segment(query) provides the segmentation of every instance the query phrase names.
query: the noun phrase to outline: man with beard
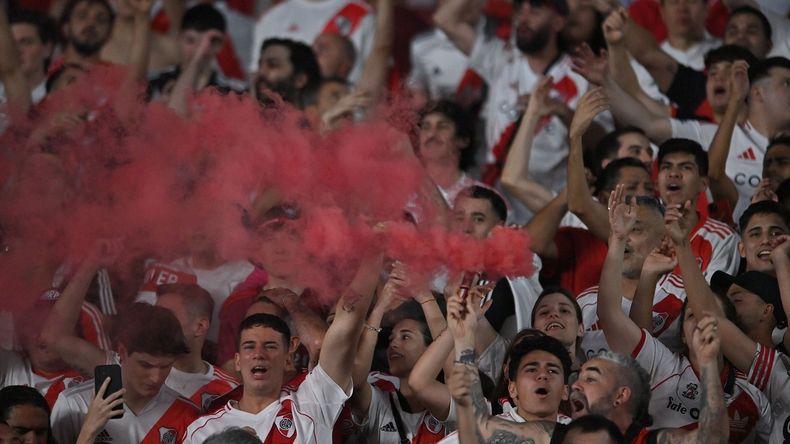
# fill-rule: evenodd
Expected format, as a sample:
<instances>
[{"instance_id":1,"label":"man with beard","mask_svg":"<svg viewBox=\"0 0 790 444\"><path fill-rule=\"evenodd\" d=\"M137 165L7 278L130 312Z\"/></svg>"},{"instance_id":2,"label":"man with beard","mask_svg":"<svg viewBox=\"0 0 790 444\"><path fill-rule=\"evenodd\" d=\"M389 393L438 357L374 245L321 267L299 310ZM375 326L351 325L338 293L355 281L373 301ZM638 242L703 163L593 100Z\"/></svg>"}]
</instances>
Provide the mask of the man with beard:
<instances>
[{"instance_id":1,"label":"man with beard","mask_svg":"<svg viewBox=\"0 0 790 444\"><path fill-rule=\"evenodd\" d=\"M570 398L572 410L571 416L575 419L591 414L601 415L615 423L628 442L636 444L653 443L694 443L725 444L729 435L728 419L725 413L724 396L718 376L719 370L718 358L720 345L717 318L706 313L699 321L693 332L692 348L701 361L700 379L704 401L699 413L699 426L696 430L671 429L648 430L651 420L647 410L650 400L649 374L632 358L618 353L604 351L585 363L582 368L577 381L572 384ZM476 331L474 316L465 316L458 311L448 309L448 324L460 324L450 329L455 341L455 360L449 383L450 391L457 405L459 443L550 443L556 430L558 439L564 426L552 421L529 421L514 423L490 416L480 383L478 371L474 364L474 343Z\"/></svg>"},{"instance_id":2,"label":"man with beard","mask_svg":"<svg viewBox=\"0 0 790 444\"><path fill-rule=\"evenodd\" d=\"M253 93L258 102L265 106L276 104L276 99L273 94L279 95L282 100L300 109L304 109L306 96L318 88L321 78L320 68L312 49L306 44L287 39L272 38L263 42L260 53L260 58L257 71L254 75L253 88Z\"/></svg>"},{"instance_id":3,"label":"man with beard","mask_svg":"<svg viewBox=\"0 0 790 444\"><path fill-rule=\"evenodd\" d=\"M570 58L560 50L558 36L567 21L568 6L565 0L523 0L514 2L514 19L515 47L495 38L488 38L463 19L474 6L470 0L449 0L441 5L434 17L436 24L460 50L469 56L469 65L491 86L484 113L486 123L485 140L488 168L484 177L485 183L492 183L498 178L512 131L519 116L519 97L534 90L542 76L552 76L553 84L548 100L551 116L534 137L529 173L531 179L558 193L566 182L565 165L568 154L568 130L577 101L587 89L587 81L572 71ZM589 143L604 135L599 131L591 130L598 125L594 125L584 139Z\"/></svg>"},{"instance_id":4,"label":"man with beard","mask_svg":"<svg viewBox=\"0 0 790 444\"><path fill-rule=\"evenodd\" d=\"M104 44L109 40L114 19L114 13L106 0L71 0L65 7L61 20L61 29L65 42L63 53L62 64L77 64L85 67L89 67L100 62L100 51Z\"/></svg>"}]
</instances>

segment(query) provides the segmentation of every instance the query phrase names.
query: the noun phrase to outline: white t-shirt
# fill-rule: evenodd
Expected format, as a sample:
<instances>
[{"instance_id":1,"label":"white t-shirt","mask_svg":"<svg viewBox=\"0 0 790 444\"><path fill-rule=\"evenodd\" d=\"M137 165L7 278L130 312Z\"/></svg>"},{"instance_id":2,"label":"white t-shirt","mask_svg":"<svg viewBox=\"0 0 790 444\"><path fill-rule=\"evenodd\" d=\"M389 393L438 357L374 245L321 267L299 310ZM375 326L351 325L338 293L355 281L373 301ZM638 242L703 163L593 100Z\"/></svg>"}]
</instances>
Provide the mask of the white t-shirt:
<instances>
[{"instance_id":1,"label":"white t-shirt","mask_svg":"<svg viewBox=\"0 0 790 444\"><path fill-rule=\"evenodd\" d=\"M744 124L736 124L732 135L730 149L726 163L725 174L734 182L739 194L739 199L733 214L733 218L736 222L740 216L749 205L751 198L762 179L763 160L768 144L768 138L760 133L748 122ZM716 124L691 120L684 120L670 119L673 138L686 138L698 142L704 150L708 150L718 128Z\"/></svg>"},{"instance_id":2,"label":"white t-shirt","mask_svg":"<svg viewBox=\"0 0 790 444\"><path fill-rule=\"evenodd\" d=\"M702 386L700 381L687 358L672 352L643 329L641 341L631 354L642 367L647 370L651 378L651 396L649 412L653 418L652 428L696 428L699 415L704 403ZM725 392L725 401L730 419L730 442L767 442L771 429L771 406L766 397L755 387L747 381L744 375L729 366L723 373L722 382Z\"/></svg>"},{"instance_id":3,"label":"white t-shirt","mask_svg":"<svg viewBox=\"0 0 790 444\"><path fill-rule=\"evenodd\" d=\"M159 391L136 416L124 403L123 417L110 419L98 436L96 442L111 442L115 444L172 444L180 441L188 426L198 415L198 408L164 384ZM94 395L94 381L91 380L68 389L61 393L52 411L51 420L53 434L59 443L75 443Z\"/></svg>"},{"instance_id":4,"label":"white t-shirt","mask_svg":"<svg viewBox=\"0 0 790 444\"><path fill-rule=\"evenodd\" d=\"M210 270L195 268L190 258L182 258L168 264L152 263L147 266L142 287L135 301L156 304L156 289L159 285L177 283L189 283L198 285L210 293L214 301L214 310L207 338L212 341L217 341L219 330L219 309L238 284L244 282L254 270L254 266L247 261L226 262L218 267Z\"/></svg>"},{"instance_id":5,"label":"white t-shirt","mask_svg":"<svg viewBox=\"0 0 790 444\"><path fill-rule=\"evenodd\" d=\"M705 71L704 56L710 50L721 46L722 42L705 32L703 39L699 42L692 45L687 50L678 49L671 46L668 41L661 42L660 48L681 64L698 71Z\"/></svg>"},{"instance_id":6,"label":"white t-shirt","mask_svg":"<svg viewBox=\"0 0 790 444\"><path fill-rule=\"evenodd\" d=\"M206 438L229 427L252 428L261 440L265 440L270 435L279 434L277 442L306 443L326 443L331 441L332 429L339 416L344 403L349 398L351 390L347 393L330 378L319 364L307 375L296 391L281 391L279 399L257 413L249 413L238 409L238 402L231 401L222 409L210 415L203 416L189 425L185 442L189 444L202 444Z\"/></svg>"},{"instance_id":7,"label":"white t-shirt","mask_svg":"<svg viewBox=\"0 0 790 444\"><path fill-rule=\"evenodd\" d=\"M32 387L39 391L47 400L51 408L60 393L65 389L76 385L84 381L84 378L75 371L71 370L60 373L56 375L45 375L37 373L32 369L29 359L17 352L5 350L0 350L0 388L15 385L20 385Z\"/></svg>"},{"instance_id":8,"label":"white t-shirt","mask_svg":"<svg viewBox=\"0 0 790 444\"><path fill-rule=\"evenodd\" d=\"M239 382L221 369L204 361L208 366L208 370L204 373L200 374L196 373L187 373L173 367L166 380L165 384L183 397L188 399L200 408L201 412L205 412L213 400L229 392L238 386Z\"/></svg>"},{"instance_id":9,"label":"white t-shirt","mask_svg":"<svg viewBox=\"0 0 790 444\"><path fill-rule=\"evenodd\" d=\"M495 163L498 157L503 160L505 151L495 153L494 148L502 142L506 146L509 141L502 140L507 128L515 122L519 115L516 105L520 95L532 93L543 73L535 73L530 66L527 58L519 49L504 41L478 34L469 59L469 66L480 74L489 86L488 96L483 112L486 123L485 138L487 163ZM529 172L530 178L549 189L559 192L566 183L566 163L569 148L567 142L568 130L558 117L554 116L540 123L533 141ZM546 74L553 78L555 85L550 94L566 103L571 109L575 109L578 100L587 90L589 82L571 70L571 58L566 54L562 54L551 66ZM611 129L611 115L607 112L597 117L596 121Z\"/></svg>"},{"instance_id":10,"label":"white t-shirt","mask_svg":"<svg viewBox=\"0 0 790 444\"><path fill-rule=\"evenodd\" d=\"M748 374L749 382L762 391L768 398L771 403L774 425L772 429L770 441L771 444L781 444L790 442L790 398L790 357L775 350L758 344L757 353Z\"/></svg>"},{"instance_id":11,"label":"white t-shirt","mask_svg":"<svg viewBox=\"0 0 790 444\"><path fill-rule=\"evenodd\" d=\"M469 69L469 61L468 56L455 46L445 33L437 28L418 35L410 43L411 71L408 77L409 87L425 92L431 100L450 99L458 100L456 94L478 94L477 100L482 99L483 85L473 85L473 81L483 81ZM481 19L477 26L477 33L482 35L485 31L485 20Z\"/></svg>"},{"instance_id":12,"label":"white t-shirt","mask_svg":"<svg viewBox=\"0 0 790 444\"><path fill-rule=\"evenodd\" d=\"M258 70L261 46L266 39L275 37L291 39L311 45L317 36L329 28L348 37L354 44L356 51L356 60L350 78L357 79L365 59L371 48L375 31L375 20L371 8L366 2L358 0L287 0L274 6L261 16L255 26L253 44L249 68L252 73Z\"/></svg>"}]
</instances>

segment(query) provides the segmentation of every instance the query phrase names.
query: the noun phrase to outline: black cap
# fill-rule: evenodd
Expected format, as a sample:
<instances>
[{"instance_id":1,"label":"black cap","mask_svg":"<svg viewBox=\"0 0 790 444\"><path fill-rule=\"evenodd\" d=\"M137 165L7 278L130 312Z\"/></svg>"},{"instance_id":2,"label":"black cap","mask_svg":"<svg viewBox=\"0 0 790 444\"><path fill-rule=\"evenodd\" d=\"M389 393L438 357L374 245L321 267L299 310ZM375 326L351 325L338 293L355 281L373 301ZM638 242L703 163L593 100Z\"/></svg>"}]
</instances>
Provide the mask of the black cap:
<instances>
[{"instance_id":1,"label":"black cap","mask_svg":"<svg viewBox=\"0 0 790 444\"><path fill-rule=\"evenodd\" d=\"M748 271L737 276L733 276L723 271L716 271L712 277L711 282L711 287L715 290L726 293L733 284L737 285L758 296L765 302L773 306L773 313L778 327L784 327L787 323L787 317L782 306L781 297L779 286L776 278L767 274L757 271Z\"/></svg>"}]
</instances>

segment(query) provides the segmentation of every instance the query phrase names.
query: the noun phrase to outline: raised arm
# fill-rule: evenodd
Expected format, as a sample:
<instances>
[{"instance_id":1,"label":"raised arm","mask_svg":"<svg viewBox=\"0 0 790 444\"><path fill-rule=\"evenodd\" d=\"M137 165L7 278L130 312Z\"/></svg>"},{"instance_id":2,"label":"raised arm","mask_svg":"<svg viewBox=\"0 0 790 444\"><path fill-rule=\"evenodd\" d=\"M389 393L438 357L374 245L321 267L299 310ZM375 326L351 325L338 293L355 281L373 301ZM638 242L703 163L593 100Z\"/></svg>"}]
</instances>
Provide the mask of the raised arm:
<instances>
[{"instance_id":1,"label":"raised arm","mask_svg":"<svg viewBox=\"0 0 790 444\"><path fill-rule=\"evenodd\" d=\"M216 49L222 46L225 37L223 33L215 30L210 30L203 34L197 49L185 68L181 73L175 83L169 99L168 106L174 110L183 117L188 117L190 113L189 104L189 99L198 88L198 79L199 75L207 65L212 62L215 53L212 48Z\"/></svg>"},{"instance_id":2,"label":"raised arm","mask_svg":"<svg viewBox=\"0 0 790 444\"><path fill-rule=\"evenodd\" d=\"M385 90L390 58L392 50L394 29L394 0L376 0L376 19L375 34L372 47L365 61L361 75L354 90L366 93L374 103L381 99Z\"/></svg>"},{"instance_id":3,"label":"raised arm","mask_svg":"<svg viewBox=\"0 0 790 444\"><path fill-rule=\"evenodd\" d=\"M775 269L780 290L781 300L785 314L790 320L790 236L786 235L782 235L776 237L772 243L773 250L770 256ZM790 348L790 329L785 331L783 340L785 349Z\"/></svg>"},{"instance_id":4,"label":"raised arm","mask_svg":"<svg viewBox=\"0 0 790 444\"><path fill-rule=\"evenodd\" d=\"M68 365L80 372L84 376L89 377L93 375L94 367L106 363L106 353L93 344L77 336L75 330L80 314L86 293L96 272L101 268L112 264L119 251L117 244L110 242L98 242L79 266L61 295L52 308L42 328L41 338L47 346L55 350Z\"/></svg>"},{"instance_id":5,"label":"raised arm","mask_svg":"<svg viewBox=\"0 0 790 444\"><path fill-rule=\"evenodd\" d=\"M295 326L296 334L301 342L307 349L309 353L310 363L310 368L313 368L318 361L323 342L327 329L327 325L324 319L323 319L309 307L302 303L298 295L289 289L285 288L277 288L270 294L270 299L285 310L292 319Z\"/></svg>"},{"instance_id":6,"label":"raised arm","mask_svg":"<svg viewBox=\"0 0 790 444\"><path fill-rule=\"evenodd\" d=\"M450 405L450 394L447 387L436 379L442 369L453 349L453 338L449 331L444 331L431 343L415 364L409 375L408 384L409 388L425 407L429 411L438 419L444 420L448 417Z\"/></svg>"},{"instance_id":7,"label":"raised arm","mask_svg":"<svg viewBox=\"0 0 790 444\"><path fill-rule=\"evenodd\" d=\"M22 110L26 112L32 105L31 91L19 62L19 54L12 35L10 26L5 7L0 4L0 79L5 89L6 98L13 109Z\"/></svg>"},{"instance_id":8,"label":"raised arm","mask_svg":"<svg viewBox=\"0 0 790 444\"><path fill-rule=\"evenodd\" d=\"M521 423L514 423L490 416L489 408L482 391L478 370L475 365L474 338L476 327L476 316L470 315L474 310L471 298L467 298L464 304L459 297L455 296L448 301L448 329L452 332L455 348L455 367L462 367L463 370L454 369L452 378L457 378L453 383L453 395L458 404L458 418L459 440L460 444L489 443L532 443L549 444L555 424L554 422L541 422L533 421ZM471 426L473 420L476 427Z\"/></svg>"},{"instance_id":9,"label":"raised arm","mask_svg":"<svg viewBox=\"0 0 790 444\"><path fill-rule=\"evenodd\" d=\"M567 197L567 189L564 189L542 209L532 217L525 227L529 234L531 239L531 243L530 248L544 260L554 260L558 259L558 251L557 246L554 240L563 217L568 212Z\"/></svg>"},{"instance_id":10,"label":"raised arm","mask_svg":"<svg viewBox=\"0 0 790 444\"><path fill-rule=\"evenodd\" d=\"M372 390L367 380L372 364L375 348L380 330L381 321L385 313L398 306L404 298L400 293L404 282L404 277L394 271L378 293L376 302L368 316L357 347L357 352L353 358L352 376L354 391L350 401L352 411L359 416L365 416L369 408L372 395Z\"/></svg>"},{"instance_id":11,"label":"raised arm","mask_svg":"<svg viewBox=\"0 0 790 444\"><path fill-rule=\"evenodd\" d=\"M679 267L681 272L685 289L686 289L689 307L696 316L704 311L723 316L723 312L716 301L716 297L710 288L699 266L696 256L691 248L689 234L692 229L684 215L696 210L691 207L691 202L687 201L682 208L678 205L669 205L666 210L665 223L667 234L673 242Z\"/></svg>"},{"instance_id":12,"label":"raised arm","mask_svg":"<svg viewBox=\"0 0 790 444\"><path fill-rule=\"evenodd\" d=\"M608 16L603 24L603 34L609 49L608 60L611 74L618 85L629 94L637 99L653 114L668 116L669 112L666 106L646 94L640 85L629 56L626 41L631 36L626 34L637 34L637 38L643 38L649 41L656 52L654 56L677 69L677 63L657 46L651 35L645 35L646 31L630 21L624 8L620 8ZM675 71L666 74L659 79L655 79L658 83L660 91L665 92L669 89Z\"/></svg>"},{"instance_id":13,"label":"raised arm","mask_svg":"<svg viewBox=\"0 0 790 444\"><path fill-rule=\"evenodd\" d=\"M583 137L596 115L608 109L608 101L601 87L596 87L588 90L580 100L571 123L569 132L570 146L567 167L568 208L582 220L593 234L602 239L608 239L610 232L606 209L599 203L594 200L591 191L588 186L583 161Z\"/></svg>"},{"instance_id":14,"label":"raised arm","mask_svg":"<svg viewBox=\"0 0 790 444\"><path fill-rule=\"evenodd\" d=\"M624 18L624 29L625 33L624 43L628 51L640 64L644 66L653 78L661 91L666 92L669 88L678 69L678 62L660 48L652 34L648 31L636 23L628 19L624 9L613 14L621 14Z\"/></svg>"},{"instance_id":15,"label":"raised arm","mask_svg":"<svg viewBox=\"0 0 790 444\"><path fill-rule=\"evenodd\" d=\"M471 0L447 0L442 3L433 16L434 22L449 38L457 48L467 55L471 55L474 43L477 38L477 33L476 29L464 20L464 16L470 8L474 7L474 2Z\"/></svg>"},{"instance_id":16,"label":"raised arm","mask_svg":"<svg viewBox=\"0 0 790 444\"><path fill-rule=\"evenodd\" d=\"M622 311L622 289L621 285L624 259L624 254L628 236L635 227L637 206L633 198L630 204L625 203L624 186L619 184L610 195L608 206L611 231L608 250L601 274L597 307L597 314L603 328L606 340L612 350L630 355L641 339L641 329Z\"/></svg>"},{"instance_id":17,"label":"raised arm","mask_svg":"<svg viewBox=\"0 0 790 444\"><path fill-rule=\"evenodd\" d=\"M645 329L652 332L653 328L652 309L656 286L660 278L667 273L671 272L677 264L674 255L674 251L667 239L664 239L661 246L655 249L644 261L639 281L629 314L630 319L640 328Z\"/></svg>"},{"instance_id":18,"label":"raised arm","mask_svg":"<svg viewBox=\"0 0 790 444\"><path fill-rule=\"evenodd\" d=\"M654 113L648 109L636 98L624 90L614 79L611 73L612 67L610 66L609 73L604 80L604 86L606 93L610 100L611 110L618 122L627 125L635 126L644 130L650 140L656 143L661 143L672 136L672 130L669 116Z\"/></svg>"},{"instance_id":19,"label":"raised arm","mask_svg":"<svg viewBox=\"0 0 790 444\"><path fill-rule=\"evenodd\" d=\"M354 278L337 303L336 315L332 324L328 329L324 338L319 360L319 364L322 368L333 380L337 384L345 390L351 387L351 372L363 324L382 266L382 257L380 253L366 255L363 259Z\"/></svg>"},{"instance_id":20,"label":"raised arm","mask_svg":"<svg viewBox=\"0 0 790 444\"><path fill-rule=\"evenodd\" d=\"M527 108L521 120L517 131L508 151L500 180L504 188L513 195L535 214L539 211L553 198L551 191L538 183L529 179L529 163L533 141L540 120L549 113L545 103L552 85L552 78L547 76L542 79L530 95Z\"/></svg>"},{"instance_id":21,"label":"raised arm","mask_svg":"<svg viewBox=\"0 0 790 444\"><path fill-rule=\"evenodd\" d=\"M692 345L698 358L703 400L698 422L698 428L692 431L677 429L659 431L656 442L659 444L727 444L729 437L729 420L724 400L724 396L720 376L719 360L720 340L718 329L718 319L709 312L705 312L699 321L697 327L693 333Z\"/></svg>"},{"instance_id":22,"label":"raised arm","mask_svg":"<svg viewBox=\"0 0 790 444\"><path fill-rule=\"evenodd\" d=\"M730 95L726 110L708 150L709 162L708 176L710 189L715 201L725 200L730 203L730 208L735 208L738 201L739 195L734 183L726 174L725 170L733 132L739 116L746 107L746 99L749 89L749 83L747 74L748 64L742 60L738 60L733 63L730 74Z\"/></svg>"},{"instance_id":23,"label":"raised arm","mask_svg":"<svg viewBox=\"0 0 790 444\"><path fill-rule=\"evenodd\" d=\"M150 12L153 4L153 0L129 0L134 12L134 24L132 44L130 48L130 80L141 84L147 81L148 68L150 59L151 39L151 32L149 18Z\"/></svg>"}]
</instances>

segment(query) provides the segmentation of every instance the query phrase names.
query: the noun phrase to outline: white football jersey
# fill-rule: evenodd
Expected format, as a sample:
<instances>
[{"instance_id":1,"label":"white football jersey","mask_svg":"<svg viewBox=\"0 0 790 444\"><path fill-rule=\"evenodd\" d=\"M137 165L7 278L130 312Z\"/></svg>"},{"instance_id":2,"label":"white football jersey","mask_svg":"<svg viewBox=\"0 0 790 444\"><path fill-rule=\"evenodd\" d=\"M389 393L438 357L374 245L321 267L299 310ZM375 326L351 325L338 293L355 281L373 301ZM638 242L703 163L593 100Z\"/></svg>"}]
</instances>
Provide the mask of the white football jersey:
<instances>
[{"instance_id":1,"label":"white football jersey","mask_svg":"<svg viewBox=\"0 0 790 444\"><path fill-rule=\"evenodd\" d=\"M737 222L738 218L749 205L752 196L756 190L762 179L763 160L768 144L767 137L759 133L749 122L742 124L736 124L732 135L729 153L726 164L725 173L734 183L739 193L739 199L733 214L733 220ZM671 119L672 137L690 139L700 143L704 150L708 150L718 128L716 124L691 120L683 120Z\"/></svg>"},{"instance_id":2,"label":"white football jersey","mask_svg":"<svg viewBox=\"0 0 790 444\"><path fill-rule=\"evenodd\" d=\"M703 407L703 392L700 380L686 357L672 352L643 329L641 340L632 354L639 364L649 372L651 379L651 395L649 411L653 419L652 429L679 428L696 429L700 411ZM742 373L727 365L722 372L722 383L725 393L724 397L730 419L730 442L767 442L771 429L771 406L767 398L758 389L748 382Z\"/></svg>"},{"instance_id":3,"label":"white football jersey","mask_svg":"<svg viewBox=\"0 0 790 444\"><path fill-rule=\"evenodd\" d=\"M720 46L723 43L706 32L702 40L692 45L686 49L679 49L671 46L667 40L661 43L660 48L679 63L698 71L705 71L704 58L707 52Z\"/></svg>"},{"instance_id":4,"label":"white football jersey","mask_svg":"<svg viewBox=\"0 0 790 444\"><path fill-rule=\"evenodd\" d=\"M165 384L183 397L188 399L200 408L201 412L205 412L213 400L229 392L238 386L239 382L234 378L221 369L204 361L208 366L208 370L204 373L200 374L196 373L187 373L173 367L166 380Z\"/></svg>"},{"instance_id":5,"label":"white football jersey","mask_svg":"<svg viewBox=\"0 0 790 444\"><path fill-rule=\"evenodd\" d=\"M277 436L277 442L324 444L331 441L332 429L340 414L342 408L349 395L330 378L318 364L306 377L296 391L281 391L279 399L257 413L250 413L239 410L237 401L229 401L225 407L212 414L201 417L189 425L185 442L189 444L202 444L206 438L229 427L236 427L252 429L262 441L269 442L266 438Z\"/></svg>"},{"instance_id":6,"label":"white football jersey","mask_svg":"<svg viewBox=\"0 0 790 444\"><path fill-rule=\"evenodd\" d=\"M55 374L48 374L34 371L29 360L18 352L5 350L0 350L0 388L15 385L19 385L32 387L39 391L45 398L51 408L63 390L83 382L85 378L73 370L69 370Z\"/></svg>"},{"instance_id":7,"label":"white football jersey","mask_svg":"<svg viewBox=\"0 0 790 444\"><path fill-rule=\"evenodd\" d=\"M749 372L749 382L762 391L768 398L771 403L774 424L772 429L770 441L771 444L782 444L790 442L790 394L790 357L775 350L758 344L757 353Z\"/></svg>"},{"instance_id":8,"label":"white football jersey","mask_svg":"<svg viewBox=\"0 0 790 444\"><path fill-rule=\"evenodd\" d=\"M352 80L358 77L365 59L371 48L375 31L375 20L371 8L366 2L358 0L287 0L272 7L260 17L254 28L254 36L249 68L251 73L257 71L260 58L261 45L268 38L285 38L305 43L310 46L318 35L326 31L337 32L349 38L354 44L356 51L355 66L350 76Z\"/></svg>"},{"instance_id":9,"label":"white football jersey","mask_svg":"<svg viewBox=\"0 0 790 444\"><path fill-rule=\"evenodd\" d=\"M163 384L160 390L138 414L133 413L124 403L123 417L110 419L95 441L118 444L173 444L181 442L188 425L198 416L198 408ZM91 380L62 392L53 408L51 419L53 434L59 443L75 443L78 436L94 394L95 381Z\"/></svg>"},{"instance_id":10,"label":"white football jersey","mask_svg":"<svg viewBox=\"0 0 790 444\"><path fill-rule=\"evenodd\" d=\"M187 283L196 284L208 291L214 301L214 310L207 338L212 341L217 342L219 331L219 309L238 284L245 281L254 270L254 266L247 261L227 262L212 270L200 269L193 266L190 258L182 258L168 264L152 263L147 266L142 287L135 301L156 304L156 288L160 285L176 283Z\"/></svg>"}]
</instances>

